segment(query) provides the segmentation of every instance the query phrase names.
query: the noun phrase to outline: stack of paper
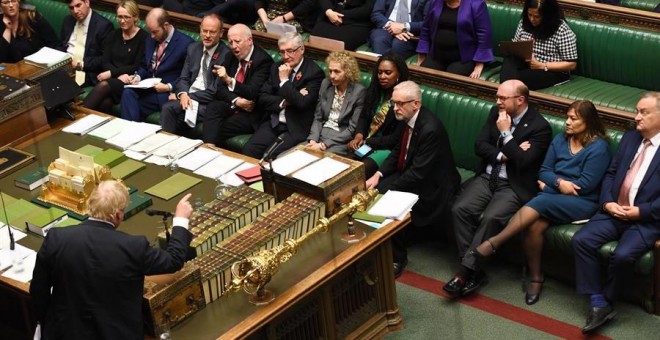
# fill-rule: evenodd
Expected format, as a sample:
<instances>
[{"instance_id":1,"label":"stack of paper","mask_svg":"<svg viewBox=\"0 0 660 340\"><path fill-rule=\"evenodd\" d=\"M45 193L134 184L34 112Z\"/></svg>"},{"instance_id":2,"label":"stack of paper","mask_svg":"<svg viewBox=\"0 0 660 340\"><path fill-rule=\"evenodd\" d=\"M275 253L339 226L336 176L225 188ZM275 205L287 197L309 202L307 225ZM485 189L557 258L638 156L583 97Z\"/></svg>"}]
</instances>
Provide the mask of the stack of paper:
<instances>
[{"instance_id":1,"label":"stack of paper","mask_svg":"<svg viewBox=\"0 0 660 340\"><path fill-rule=\"evenodd\" d=\"M243 160L231 157L224 155L220 155L214 159L198 169L194 173L208 178L217 179L238 166L243 163Z\"/></svg>"},{"instance_id":2,"label":"stack of paper","mask_svg":"<svg viewBox=\"0 0 660 340\"><path fill-rule=\"evenodd\" d=\"M162 128L158 125L139 122L129 122L131 123L118 134L106 140L107 143L116 146L121 149L124 150L150 136L154 134Z\"/></svg>"},{"instance_id":3,"label":"stack of paper","mask_svg":"<svg viewBox=\"0 0 660 340\"><path fill-rule=\"evenodd\" d=\"M276 159L272 164L274 172L279 174L285 176L304 167L320 158L304 151L300 150L296 150ZM265 167L268 168L270 164L265 164Z\"/></svg>"},{"instance_id":4,"label":"stack of paper","mask_svg":"<svg viewBox=\"0 0 660 340\"><path fill-rule=\"evenodd\" d=\"M142 160L144 159L153 153L153 151L179 138L178 136L174 135L160 133L156 133L131 146L126 151L125 149L124 154L130 158L137 160Z\"/></svg>"},{"instance_id":5,"label":"stack of paper","mask_svg":"<svg viewBox=\"0 0 660 340\"><path fill-rule=\"evenodd\" d=\"M407 214L418 200L418 195L406 192L390 190L386 193L369 209L368 214L380 216L400 220L404 219Z\"/></svg>"},{"instance_id":6,"label":"stack of paper","mask_svg":"<svg viewBox=\"0 0 660 340\"><path fill-rule=\"evenodd\" d=\"M179 167L193 171L194 171L221 155L221 152L204 147L200 147L180 159L179 159L177 163Z\"/></svg>"},{"instance_id":7,"label":"stack of paper","mask_svg":"<svg viewBox=\"0 0 660 340\"><path fill-rule=\"evenodd\" d=\"M43 67L50 67L61 62L70 58L69 54L64 52L47 47L43 47L38 51L30 55L25 57L24 59L27 63Z\"/></svg>"},{"instance_id":8,"label":"stack of paper","mask_svg":"<svg viewBox=\"0 0 660 340\"><path fill-rule=\"evenodd\" d=\"M184 137L180 137L175 140L155 150L152 155L145 160L146 162L158 165L170 165L171 163L176 161L178 165L178 159L182 157L195 149L195 148L203 143L201 140L195 140Z\"/></svg>"},{"instance_id":9,"label":"stack of paper","mask_svg":"<svg viewBox=\"0 0 660 340\"><path fill-rule=\"evenodd\" d=\"M256 165L249 163L245 162L221 176L220 175L219 180L224 184L232 186L239 186L245 184L245 181L235 174L238 172L254 167Z\"/></svg>"},{"instance_id":10,"label":"stack of paper","mask_svg":"<svg viewBox=\"0 0 660 340\"><path fill-rule=\"evenodd\" d=\"M21 282L26 283L31 281L36 261L36 252L30 249L24 247L19 253L15 250L6 255L4 254L0 256L3 258L3 264L10 259L12 260L11 267L4 272L2 276ZM4 252L5 250L0 251L0 252ZM18 250L18 245L16 245Z\"/></svg>"},{"instance_id":11,"label":"stack of paper","mask_svg":"<svg viewBox=\"0 0 660 340\"><path fill-rule=\"evenodd\" d=\"M151 88L160 83L161 82L161 78L148 78L141 80L138 84L134 84L124 85L125 88L135 88L144 89Z\"/></svg>"},{"instance_id":12,"label":"stack of paper","mask_svg":"<svg viewBox=\"0 0 660 340\"><path fill-rule=\"evenodd\" d=\"M109 117L105 117L94 114L90 114L62 129L62 131L73 134L84 135L104 124L109 120Z\"/></svg>"},{"instance_id":13,"label":"stack of paper","mask_svg":"<svg viewBox=\"0 0 660 340\"><path fill-rule=\"evenodd\" d=\"M348 164L338 161L328 157L326 157L300 170L293 174L293 177L317 186L329 179L332 178L350 167ZM276 167L274 171L278 171Z\"/></svg>"},{"instance_id":14,"label":"stack of paper","mask_svg":"<svg viewBox=\"0 0 660 340\"><path fill-rule=\"evenodd\" d=\"M103 140L106 140L117 135L129 126L131 122L120 118L116 118L111 120L107 123L89 132L89 135Z\"/></svg>"}]
</instances>

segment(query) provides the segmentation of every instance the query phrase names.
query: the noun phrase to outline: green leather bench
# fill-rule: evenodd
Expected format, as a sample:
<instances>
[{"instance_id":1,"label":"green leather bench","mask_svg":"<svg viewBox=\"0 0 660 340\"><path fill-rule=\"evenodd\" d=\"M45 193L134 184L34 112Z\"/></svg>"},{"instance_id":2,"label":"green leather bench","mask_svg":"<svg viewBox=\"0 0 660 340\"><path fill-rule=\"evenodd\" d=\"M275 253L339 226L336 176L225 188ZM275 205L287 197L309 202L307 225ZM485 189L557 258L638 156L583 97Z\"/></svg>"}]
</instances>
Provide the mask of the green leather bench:
<instances>
[{"instance_id":1,"label":"green leather bench","mask_svg":"<svg viewBox=\"0 0 660 340\"><path fill-rule=\"evenodd\" d=\"M652 11L660 4L660 1L656 0L622 0L619 4L623 7L632 8L641 10Z\"/></svg>"}]
</instances>

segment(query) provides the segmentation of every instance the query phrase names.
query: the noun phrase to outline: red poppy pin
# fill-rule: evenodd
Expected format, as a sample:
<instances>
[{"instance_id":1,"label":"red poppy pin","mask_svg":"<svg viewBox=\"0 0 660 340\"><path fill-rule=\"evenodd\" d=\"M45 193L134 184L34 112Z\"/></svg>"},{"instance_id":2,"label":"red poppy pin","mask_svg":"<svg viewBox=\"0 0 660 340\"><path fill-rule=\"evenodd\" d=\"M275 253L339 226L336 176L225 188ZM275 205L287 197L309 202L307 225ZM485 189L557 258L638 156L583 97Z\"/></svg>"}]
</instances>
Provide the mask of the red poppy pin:
<instances>
[{"instance_id":1,"label":"red poppy pin","mask_svg":"<svg viewBox=\"0 0 660 340\"><path fill-rule=\"evenodd\" d=\"M215 53L212 57L213 62L214 61L218 59L219 55L219 53Z\"/></svg>"},{"instance_id":2,"label":"red poppy pin","mask_svg":"<svg viewBox=\"0 0 660 340\"><path fill-rule=\"evenodd\" d=\"M247 61L246 69L247 68L249 69L252 65L253 61L251 60Z\"/></svg>"},{"instance_id":3,"label":"red poppy pin","mask_svg":"<svg viewBox=\"0 0 660 340\"><path fill-rule=\"evenodd\" d=\"M300 72L298 72L295 77L296 80L300 80L302 77L302 73Z\"/></svg>"}]
</instances>

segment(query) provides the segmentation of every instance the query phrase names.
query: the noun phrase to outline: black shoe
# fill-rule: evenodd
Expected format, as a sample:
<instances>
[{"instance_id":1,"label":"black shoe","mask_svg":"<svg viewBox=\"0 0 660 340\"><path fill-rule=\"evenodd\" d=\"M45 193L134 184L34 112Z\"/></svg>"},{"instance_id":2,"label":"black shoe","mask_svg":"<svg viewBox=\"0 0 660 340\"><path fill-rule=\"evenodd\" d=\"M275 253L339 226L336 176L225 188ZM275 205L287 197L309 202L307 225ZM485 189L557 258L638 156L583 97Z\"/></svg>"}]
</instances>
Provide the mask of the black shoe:
<instances>
[{"instance_id":1,"label":"black shoe","mask_svg":"<svg viewBox=\"0 0 660 340\"><path fill-rule=\"evenodd\" d=\"M401 276L406 266L408 261L406 260L403 262L395 262L393 263L394 275L395 279Z\"/></svg>"},{"instance_id":2,"label":"black shoe","mask_svg":"<svg viewBox=\"0 0 660 340\"><path fill-rule=\"evenodd\" d=\"M477 290L488 281L487 275L482 270L473 274L466 282L460 293L464 297L469 296Z\"/></svg>"},{"instance_id":3,"label":"black shoe","mask_svg":"<svg viewBox=\"0 0 660 340\"><path fill-rule=\"evenodd\" d=\"M529 292L529 288L527 288L527 291L525 295L525 301L527 305L532 305L538 302L540 298L540 297L543 287L544 280L539 281L537 280L530 280L530 284L533 283L537 283L541 285L539 291L535 294L530 294Z\"/></svg>"},{"instance_id":4,"label":"black shoe","mask_svg":"<svg viewBox=\"0 0 660 340\"><path fill-rule=\"evenodd\" d=\"M462 276L458 275L460 274L455 274L454 277L443 286L442 289L452 297L456 297L460 295L465 285L465 281Z\"/></svg>"},{"instance_id":5,"label":"black shoe","mask_svg":"<svg viewBox=\"0 0 660 340\"><path fill-rule=\"evenodd\" d=\"M582 333L586 334L591 332L595 330L604 324L608 321L614 318L617 314L617 313L610 304L608 306L600 308L596 307L592 307L589 314L586 324L582 329Z\"/></svg>"}]
</instances>

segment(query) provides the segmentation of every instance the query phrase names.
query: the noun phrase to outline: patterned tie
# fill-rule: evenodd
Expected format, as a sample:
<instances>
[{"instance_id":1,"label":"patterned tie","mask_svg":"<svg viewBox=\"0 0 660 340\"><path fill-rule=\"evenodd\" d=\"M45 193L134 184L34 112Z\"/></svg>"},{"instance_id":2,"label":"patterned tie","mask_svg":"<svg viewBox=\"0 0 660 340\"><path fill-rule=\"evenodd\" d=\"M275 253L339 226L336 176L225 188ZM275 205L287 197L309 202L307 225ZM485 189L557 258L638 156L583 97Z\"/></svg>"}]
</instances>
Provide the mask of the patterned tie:
<instances>
[{"instance_id":1,"label":"patterned tie","mask_svg":"<svg viewBox=\"0 0 660 340\"><path fill-rule=\"evenodd\" d=\"M207 75L209 60L209 51L205 49L203 53L202 63L201 65L203 80L204 78L205 87L208 87L208 79Z\"/></svg>"},{"instance_id":2,"label":"patterned tie","mask_svg":"<svg viewBox=\"0 0 660 340\"><path fill-rule=\"evenodd\" d=\"M237 83L239 83L243 84L243 83L245 79L245 69L246 61L244 60L240 60L239 67L238 71L235 78Z\"/></svg>"},{"instance_id":3,"label":"patterned tie","mask_svg":"<svg viewBox=\"0 0 660 340\"><path fill-rule=\"evenodd\" d=\"M620 191L618 197L618 203L621 205L628 206L632 203L629 200L629 196L632 183L640 169L645 157L646 150L651 144L650 140L644 139L642 143L642 148L640 152L634 160L627 172L623 182L621 186Z\"/></svg>"},{"instance_id":4,"label":"patterned tie","mask_svg":"<svg viewBox=\"0 0 660 340\"><path fill-rule=\"evenodd\" d=\"M410 136L411 130L411 129L407 124L406 127L402 136L401 143L401 149L398 160L397 165L397 170L398 172L402 172L404 168L408 149L408 141Z\"/></svg>"},{"instance_id":5,"label":"patterned tie","mask_svg":"<svg viewBox=\"0 0 660 340\"><path fill-rule=\"evenodd\" d=\"M76 25L76 41L73 53L74 58L78 61L82 63L84 58L85 41L84 32L84 26L80 21ZM75 71L75 80L78 85L82 85L85 81L85 72L81 71Z\"/></svg>"},{"instance_id":6,"label":"patterned tie","mask_svg":"<svg viewBox=\"0 0 660 340\"><path fill-rule=\"evenodd\" d=\"M166 39L159 44L156 54L153 67L154 73L155 74L158 67L159 67L161 60L163 57L165 49L167 45Z\"/></svg>"}]
</instances>

